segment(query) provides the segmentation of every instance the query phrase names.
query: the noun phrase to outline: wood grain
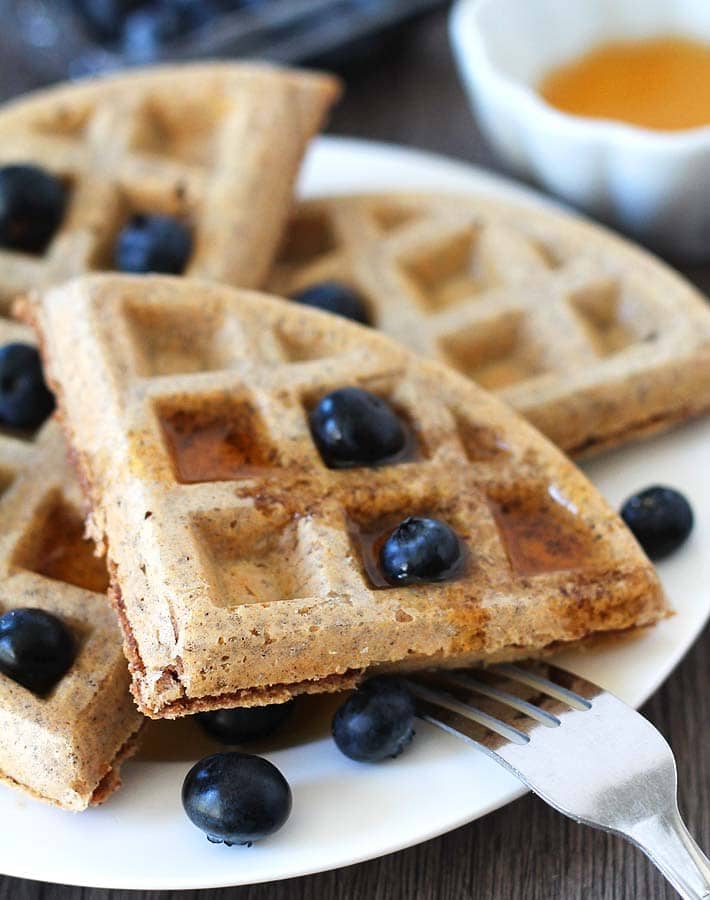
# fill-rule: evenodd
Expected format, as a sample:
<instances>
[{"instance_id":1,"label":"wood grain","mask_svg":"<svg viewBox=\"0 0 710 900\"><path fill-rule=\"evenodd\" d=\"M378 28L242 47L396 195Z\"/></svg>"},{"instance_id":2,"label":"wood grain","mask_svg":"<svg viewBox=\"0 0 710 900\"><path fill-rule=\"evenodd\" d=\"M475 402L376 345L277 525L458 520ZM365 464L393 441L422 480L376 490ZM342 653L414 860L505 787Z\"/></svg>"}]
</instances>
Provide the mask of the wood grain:
<instances>
[{"instance_id":1,"label":"wood grain","mask_svg":"<svg viewBox=\"0 0 710 900\"><path fill-rule=\"evenodd\" d=\"M267 885L178 894L92 890L0 878L0 900L164 900L171 896L185 900L358 900L638 900L671 900L675 895L640 853L620 840L576 825L529 795L506 808L440 838L400 853L339 871ZM403 34L385 55L365 61L348 73L348 91L331 124L332 132L402 143L437 151L500 170L474 126L450 59L443 13L427 18ZM710 844L710 634L707 629L683 662L643 710L666 736L675 750L679 770L681 807L690 828L707 850ZM0 90L7 95L30 85L33 76L8 37L0 35ZM710 267L702 267L687 273L706 290L710 290Z\"/></svg>"}]
</instances>

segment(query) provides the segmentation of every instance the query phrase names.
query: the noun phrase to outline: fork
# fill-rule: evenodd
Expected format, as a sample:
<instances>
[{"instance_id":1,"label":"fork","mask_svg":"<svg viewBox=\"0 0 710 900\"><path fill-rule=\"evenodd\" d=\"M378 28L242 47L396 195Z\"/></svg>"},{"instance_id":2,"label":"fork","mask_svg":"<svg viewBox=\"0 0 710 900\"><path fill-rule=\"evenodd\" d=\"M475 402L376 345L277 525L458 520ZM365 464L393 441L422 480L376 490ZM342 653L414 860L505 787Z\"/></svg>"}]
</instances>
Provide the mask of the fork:
<instances>
[{"instance_id":1,"label":"fork","mask_svg":"<svg viewBox=\"0 0 710 900\"><path fill-rule=\"evenodd\" d=\"M416 700L418 717L476 746L506 768L555 809L578 822L626 837L644 852L685 900L710 899L710 863L684 825L677 806L677 770L670 746L651 723L612 694L572 673L545 663L527 663L523 665L498 664L485 669L424 672L406 678Z\"/></svg>"}]
</instances>

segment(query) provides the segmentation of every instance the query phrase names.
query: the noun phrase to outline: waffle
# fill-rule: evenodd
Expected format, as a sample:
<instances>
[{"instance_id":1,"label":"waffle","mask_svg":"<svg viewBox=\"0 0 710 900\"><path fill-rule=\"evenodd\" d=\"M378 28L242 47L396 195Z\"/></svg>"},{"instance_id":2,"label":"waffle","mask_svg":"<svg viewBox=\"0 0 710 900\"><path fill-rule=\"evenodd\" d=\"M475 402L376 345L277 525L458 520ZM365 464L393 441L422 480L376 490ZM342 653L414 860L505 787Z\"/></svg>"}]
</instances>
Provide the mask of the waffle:
<instances>
[{"instance_id":1,"label":"waffle","mask_svg":"<svg viewBox=\"0 0 710 900\"><path fill-rule=\"evenodd\" d=\"M27 302L23 314L38 328L48 373L91 505L90 532L99 545L107 542L113 600L119 613L138 707L151 717L172 717L205 709L283 701L295 693L334 690L354 684L366 671L528 656L600 631L628 629L652 623L667 612L656 573L620 520L573 464L506 406L447 367L421 359L384 336L330 315L262 295L183 279L105 275L82 278ZM305 410L329 390L355 384L387 397L407 423L411 439L408 461L376 468L332 470L324 466L309 434ZM433 515L453 525L463 541L468 556L464 576L447 584L383 589L370 565L376 536L410 514Z\"/></svg>"},{"instance_id":2,"label":"waffle","mask_svg":"<svg viewBox=\"0 0 710 900\"><path fill-rule=\"evenodd\" d=\"M134 212L171 214L189 223L195 245L185 273L250 287L264 280L278 243L302 154L337 93L337 83L331 77L254 65L222 63L156 68L44 91L4 107L0 113L0 164L34 162L63 179L70 186L69 206L62 225L44 254L37 256L0 249L0 308L6 310L14 297L28 289L46 286L92 270L111 269L115 237Z\"/></svg>"},{"instance_id":3,"label":"waffle","mask_svg":"<svg viewBox=\"0 0 710 900\"><path fill-rule=\"evenodd\" d=\"M58 615L78 638L80 648L73 666L48 696L41 699L6 676L0 675L0 780L65 809L80 810L103 800L120 785L119 765L134 750L134 739L143 720L132 702L118 626L105 594L108 581L105 563L94 556L91 544L83 539L82 495L69 469L61 430L50 420L35 437L0 432L0 612L19 607L38 607ZM1 343L27 339L26 330L12 323L0 321Z\"/></svg>"},{"instance_id":4,"label":"waffle","mask_svg":"<svg viewBox=\"0 0 710 900\"><path fill-rule=\"evenodd\" d=\"M334 278L361 292L376 326L423 355L446 362L506 401L570 455L588 454L657 431L710 409L710 311L699 292L652 256L596 226L557 212L510 205L488 197L444 194L387 194L329 197L299 204L267 286L275 293L288 296L312 284Z\"/></svg>"}]
</instances>

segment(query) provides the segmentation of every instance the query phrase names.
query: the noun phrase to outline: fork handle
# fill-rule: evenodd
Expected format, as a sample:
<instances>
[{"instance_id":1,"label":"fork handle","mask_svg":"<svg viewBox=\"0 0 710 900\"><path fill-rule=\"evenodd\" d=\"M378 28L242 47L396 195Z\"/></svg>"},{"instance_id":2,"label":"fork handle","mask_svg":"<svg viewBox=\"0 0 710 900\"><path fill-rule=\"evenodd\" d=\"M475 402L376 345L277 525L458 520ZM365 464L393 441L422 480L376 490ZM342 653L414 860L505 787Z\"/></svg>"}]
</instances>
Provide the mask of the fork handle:
<instances>
[{"instance_id":1,"label":"fork handle","mask_svg":"<svg viewBox=\"0 0 710 900\"><path fill-rule=\"evenodd\" d=\"M684 900L708 900L710 896L710 862L689 833L676 806L672 812L644 820L634 825L627 833L633 842L637 844L670 882Z\"/></svg>"}]
</instances>

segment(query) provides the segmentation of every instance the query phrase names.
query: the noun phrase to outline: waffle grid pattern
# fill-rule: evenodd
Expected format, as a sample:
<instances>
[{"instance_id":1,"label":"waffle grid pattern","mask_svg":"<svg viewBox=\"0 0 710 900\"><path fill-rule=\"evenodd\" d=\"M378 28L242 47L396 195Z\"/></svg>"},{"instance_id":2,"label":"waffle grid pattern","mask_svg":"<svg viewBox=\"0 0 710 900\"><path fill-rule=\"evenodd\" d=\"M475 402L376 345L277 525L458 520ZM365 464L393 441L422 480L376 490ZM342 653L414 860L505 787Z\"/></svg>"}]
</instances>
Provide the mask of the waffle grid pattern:
<instances>
[{"instance_id":1,"label":"waffle grid pattern","mask_svg":"<svg viewBox=\"0 0 710 900\"><path fill-rule=\"evenodd\" d=\"M111 792L118 785L117 760L141 725L141 718L130 702L128 679L115 620L104 593L95 593L101 582L101 563L92 557L92 547L79 539L83 532L82 497L66 465L64 444L56 424L49 422L35 435L4 432L0 433L0 614L21 606L39 607L58 616L68 625L80 645L73 667L46 698L38 697L2 674L0 679L0 777L40 798L71 809L81 809ZM0 342L29 338L22 325L0 322ZM88 571L83 571L78 556L85 561Z\"/></svg>"},{"instance_id":2,"label":"waffle grid pattern","mask_svg":"<svg viewBox=\"0 0 710 900\"><path fill-rule=\"evenodd\" d=\"M278 238L302 152L337 90L328 78L246 66L213 65L160 70L50 91L0 112L0 163L30 162L46 168L68 184L69 202L65 220L43 255L36 256L0 249L0 301L6 308L17 294L61 282L84 272L112 268L112 249L117 233L134 212L177 215L192 227L194 250L185 273L250 286L262 280ZM263 185L264 168L275 172L268 186Z\"/></svg>"},{"instance_id":3,"label":"waffle grid pattern","mask_svg":"<svg viewBox=\"0 0 710 900\"><path fill-rule=\"evenodd\" d=\"M60 516L72 525L83 521L79 491L70 478L62 457L63 449L60 435L54 424L50 423L41 432L36 441L5 436L0 437L0 470L2 474L3 492L0 504L16 513L19 508L23 510L21 520L0 509L0 517L4 524L0 563L2 603L2 613L23 604L12 601L14 597L35 598L37 606L62 616L64 611L71 617L81 605L86 605L86 589L75 583L77 579L46 576L41 572L48 560L42 559L47 542L45 537L52 529L52 516ZM78 683L87 675L80 663L70 671L48 701L37 698L0 675L0 706L7 709L6 696L15 696L21 691L24 707L31 703L40 708L60 694L59 703L65 702L76 691ZM89 613L87 621L79 624L82 647L88 647L97 640L107 641L113 629L107 627L111 620L100 612L93 627ZM58 559L63 553L61 538L49 554ZM91 678L100 678L100 673L92 673Z\"/></svg>"},{"instance_id":4,"label":"waffle grid pattern","mask_svg":"<svg viewBox=\"0 0 710 900\"><path fill-rule=\"evenodd\" d=\"M327 198L303 203L295 213L270 279L270 289L287 296L320 281L335 280L351 285L367 299L374 325L423 355L444 361L512 404L567 451L615 440L608 433L627 424L629 434L662 410L654 404L653 383L664 383L663 364L677 356L682 365L681 383L686 386L702 363L706 406L710 405L710 313L692 290L651 259L594 229L558 215L511 209L482 198L383 195ZM624 381L628 409L618 416L604 414L587 435L565 430L565 410L576 403L590 405L586 396L592 390L606 407ZM669 421L683 409L682 386L673 398L658 398ZM640 401L640 390L644 388L650 399Z\"/></svg>"},{"instance_id":5,"label":"waffle grid pattern","mask_svg":"<svg viewBox=\"0 0 710 900\"><path fill-rule=\"evenodd\" d=\"M114 374L123 380L124 413L128 422L151 422L156 467L153 473L166 494L153 505L164 505L163 514L179 506L195 526L185 533L199 536L203 552L188 539L180 553L199 561L206 546L210 569L225 545L249 549L244 568L258 566L261 589L250 589L248 576L242 578L238 558L231 552L223 553L235 584L244 583L245 591L238 602L257 603L274 599L305 599L318 592L317 574L327 569L324 560L292 545L292 558L276 566L258 563L258 544L279 555L283 550L272 511L266 514L239 501L230 506L235 483L261 484L278 498L285 530L295 538L304 529L313 548L325 546L335 530L341 535L370 532L379 522L403 511L456 511L456 527L465 532L468 518L476 519L479 541L494 548L486 566L513 575L504 542L489 506L515 491L516 481L527 474L524 459L515 458L506 439L463 411L458 415L441 404L439 393L417 379L404 361L393 364L392 354L361 351L355 338L345 345L316 347L304 345L300 329L290 330L287 316L270 328L263 319L255 326L227 307L218 311L219 329L227 334L234 356L225 359L220 348L225 339L214 334L212 347L204 343L166 364L165 357L149 360L160 374L139 374L148 358L140 348L155 345L152 335L136 332L136 318L150 320L149 330L165 335L178 316L188 322L190 310L176 301L163 322L152 304L129 303L123 315L105 320L114 334L127 323L135 351L133 367L122 356ZM415 436L412 459L378 469L330 470L323 464L307 428L307 410L329 391L353 383L382 395L403 415ZM184 421L182 436L202 449L204 474L187 485L179 483L181 444L165 434L165 424L178 417ZM342 554L345 561L341 577L325 586L333 593L371 594L371 586L356 559L362 548ZM215 440L233 458L231 472L219 459L209 468ZM546 478L555 479L554 469L541 473L537 459L534 491L547 494ZM306 522L293 521L291 509L315 509ZM320 377L320 361L333 360L327 377ZM214 527L215 495L220 494L219 527ZM294 585L283 595L284 577ZM307 567L299 566L307 555Z\"/></svg>"},{"instance_id":6,"label":"waffle grid pattern","mask_svg":"<svg viewBox=\"0 0 710 900\"><path fill-rule=\"evenodd\" d=\"M421 652L432 639L483 651L481 604L551 609L596 594L602 582L613 588L614 603L621 605L639 576L654 595L656 578L623 527L579 473L501 406L454 377L453 383L389 342L323 316L262 297L201 287L199 300L187 282L121 279L92 279L47 299L46 336L59 316L70 315L66 337L78 327L105 403L96 413L114 421L110 447L91 445L72 402L74 391L62 377L61 347L50 338L49 356L66 405L68 424L90 483L98 538L106 534L138 681L138 699L150 715L190 698L215 707L238 689L301 681ZM322 464L307 427L307 410L326 392L349 384L361 385L387 398L409 424L415 441L411 460L375 469L329 470ZM375 537L410 514L434 515L447 521L459 532L468 552L468 568L462 579L434 587L382 588L368 571ZM161 656L173 682L158 684L158 704L151 662ZM425 640L412 639L415 624L424 629ZM294 641L311 664L294 658ZM562 638L566 623L557 621L552 630ZM144 578L126 569L138 561ZM209 640L226 647L220 659ZM518 623L512 635L524 639ZM340 629L340 646L331 643Z\"/></svg>"}]
</instances>

